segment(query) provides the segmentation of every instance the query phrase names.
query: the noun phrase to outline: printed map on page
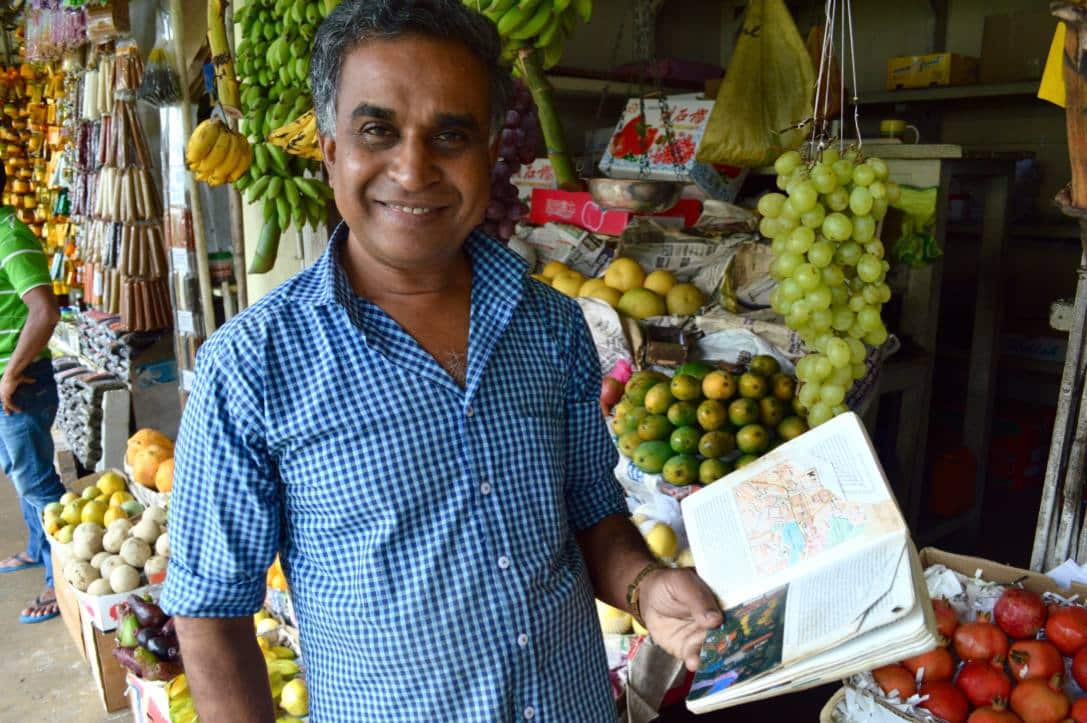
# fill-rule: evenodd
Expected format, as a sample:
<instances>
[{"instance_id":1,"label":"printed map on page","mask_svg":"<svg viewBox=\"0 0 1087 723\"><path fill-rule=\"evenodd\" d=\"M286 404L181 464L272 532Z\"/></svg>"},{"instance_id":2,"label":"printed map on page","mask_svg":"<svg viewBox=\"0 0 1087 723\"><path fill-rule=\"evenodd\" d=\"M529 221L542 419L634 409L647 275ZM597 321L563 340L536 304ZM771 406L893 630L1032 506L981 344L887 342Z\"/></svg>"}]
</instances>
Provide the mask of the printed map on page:
<instances>
[{"instance_id":1,"label":"printed map on page","mask_svg":"<svg viewBox=\"0 0 1087 723\"><path fill-rule=\"evenodd\" d=\"M793 462L785 461L758 475L737 485L732 489L756 571L761 575L777 573L845 542L861 536L880 534L893 529L897 513L893 502L860 503L852 502L827 487L839 488L838 481L821 480L819 469L814 465L799 467Z\"/></svg>"}]
</instances>

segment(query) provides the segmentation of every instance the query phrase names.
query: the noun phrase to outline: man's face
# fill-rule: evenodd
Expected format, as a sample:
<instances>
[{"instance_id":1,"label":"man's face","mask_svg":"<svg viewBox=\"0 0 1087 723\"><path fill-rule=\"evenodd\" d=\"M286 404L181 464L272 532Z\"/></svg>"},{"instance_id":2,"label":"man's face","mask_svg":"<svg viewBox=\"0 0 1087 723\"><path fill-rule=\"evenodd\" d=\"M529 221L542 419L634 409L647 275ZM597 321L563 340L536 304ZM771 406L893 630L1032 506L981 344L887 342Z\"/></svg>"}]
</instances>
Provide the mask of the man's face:
<instances>
[{"instance_id":1,"label":"man's face","mask_svg":"<svg viewBox=\"0 0 1087 723\"><path fill-rule=\"evenodd\" d=\"M487 70L468 48L459 43L420 36L406 36L394 39L368 41L351 51L344 60L339 88L335 135L320 140L337 205L349 228L357 250L378 263L402 271L448 263L472 228L481 222L490 196L490 174L495 152L489 140L490 100Z\"/></svg>"}]
</instances>

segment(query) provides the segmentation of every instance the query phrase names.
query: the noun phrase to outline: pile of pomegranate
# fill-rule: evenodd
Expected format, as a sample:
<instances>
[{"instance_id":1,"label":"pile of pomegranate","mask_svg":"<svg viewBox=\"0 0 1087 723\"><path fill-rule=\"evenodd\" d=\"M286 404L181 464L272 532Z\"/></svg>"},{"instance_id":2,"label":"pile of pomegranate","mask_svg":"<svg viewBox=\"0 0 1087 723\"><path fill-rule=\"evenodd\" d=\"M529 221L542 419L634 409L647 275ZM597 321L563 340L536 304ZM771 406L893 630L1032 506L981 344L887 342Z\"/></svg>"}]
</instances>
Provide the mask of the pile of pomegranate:
<instances>
[{"instance_id":1,"label":"pile of pomegranate","mask_svg":"<svg viewBox=\"0 0 1087 723\"><path fill-rule=\"evenodd\" d=\"M1038 593L1011 586L999 597L991 614L979 614L975 621L960 620L954 608L944 598L934 598L933 607L943 644L928 652L872 671L875 681L887 696L905 701L916 694L922 697L917 705L949 723L1087 723L1087 697L1071 700L1064 679L1067 669L1079 688L1087 691L1087 609L1072 605L1048 605Z\"/></svg>"}]
</instances>

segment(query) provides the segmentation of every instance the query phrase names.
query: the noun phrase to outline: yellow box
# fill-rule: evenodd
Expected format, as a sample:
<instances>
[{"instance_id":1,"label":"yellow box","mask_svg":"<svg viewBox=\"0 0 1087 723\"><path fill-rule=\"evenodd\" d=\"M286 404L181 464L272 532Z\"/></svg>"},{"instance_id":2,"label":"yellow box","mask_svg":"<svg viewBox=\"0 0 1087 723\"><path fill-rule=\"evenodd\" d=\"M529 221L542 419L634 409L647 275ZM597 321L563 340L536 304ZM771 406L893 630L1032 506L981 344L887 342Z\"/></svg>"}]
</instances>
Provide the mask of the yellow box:
<instances>
[{"instance_id":1,"label":"yellow box","mask_svg":"<svg viewBox=\"0 0 1087 723\"><path fill-rule=\"evenodd\" d=\"M978 59L953 53L936 53L924 55L892 57L888 60L887 89L920 88L935 86L952 86L976 83L978 79Z\"/></svg>"}]
</instances>

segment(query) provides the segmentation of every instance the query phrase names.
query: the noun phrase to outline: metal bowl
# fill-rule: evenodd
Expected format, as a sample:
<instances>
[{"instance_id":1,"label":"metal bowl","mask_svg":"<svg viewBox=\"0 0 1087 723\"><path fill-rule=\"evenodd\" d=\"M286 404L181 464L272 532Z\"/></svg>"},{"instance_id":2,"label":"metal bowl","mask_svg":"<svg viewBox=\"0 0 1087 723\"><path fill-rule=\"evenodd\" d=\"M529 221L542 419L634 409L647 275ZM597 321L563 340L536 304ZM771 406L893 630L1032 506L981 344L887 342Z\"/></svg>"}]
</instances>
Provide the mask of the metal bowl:
<instances>
[{"instance_id":1,"label":"metal bowl","mask_svg":"<svg viewBox=\"0 0 1087 723\"><path fill-rule=\"evenodd\" d=\"M596 178L587 180L590 192L596 204L605 209L624 210L642 213L655 213L667 210L676 205L684 188L684 183L652 180Z\"/></svg>"}]
</instances>

